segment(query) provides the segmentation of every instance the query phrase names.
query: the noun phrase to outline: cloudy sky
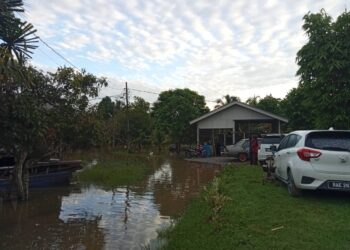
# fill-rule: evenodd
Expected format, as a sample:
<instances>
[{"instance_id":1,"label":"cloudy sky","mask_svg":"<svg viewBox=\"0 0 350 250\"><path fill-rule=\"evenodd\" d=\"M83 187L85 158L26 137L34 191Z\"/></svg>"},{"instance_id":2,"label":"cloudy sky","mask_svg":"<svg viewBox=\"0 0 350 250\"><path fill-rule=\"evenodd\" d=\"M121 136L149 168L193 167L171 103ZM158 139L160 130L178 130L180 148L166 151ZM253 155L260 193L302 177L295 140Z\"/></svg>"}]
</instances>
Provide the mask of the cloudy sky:
<instances>
[{"instance_id":1,"label":"cloudy sky","mask_svg":"<svg viewBox=\"0 0 350 250\"><path fill-rule=\"evenodd\" d=\"M262 97L268 94L283 98L289 90L297 85L295 57L296 53L306 41L306 37L301 28L303 16L308 12L317 12L323 8L332 16L336 17L342 12L350 7L348 0L311 0L307 1L257 0L140 0L52 0L48 1L26 0L25 4L26 12L24 17L35 25L40 37L78 67L100 76L106 76L111 86L101 91L101 96L121 94L126 80L132 90L132 95L143 96L147 101L154 102L158 95L137 91L141 90L158 93L164 90L187 87L205 96L209 106L214 106L212 101L226 94L238 96L244 101L254 95ZM52 70L67 63L60 58L42 43L35 52L32 63L45 70Z\"/></svg>"}]
</instances>

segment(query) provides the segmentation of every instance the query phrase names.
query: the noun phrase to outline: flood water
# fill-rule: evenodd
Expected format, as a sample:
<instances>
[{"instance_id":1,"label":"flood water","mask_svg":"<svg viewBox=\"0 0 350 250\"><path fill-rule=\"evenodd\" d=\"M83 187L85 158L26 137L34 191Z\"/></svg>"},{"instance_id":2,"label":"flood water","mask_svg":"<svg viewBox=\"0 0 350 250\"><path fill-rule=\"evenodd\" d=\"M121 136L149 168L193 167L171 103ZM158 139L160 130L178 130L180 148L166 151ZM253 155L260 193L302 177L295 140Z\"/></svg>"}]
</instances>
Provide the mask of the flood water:
<instances>
[{"instance_id":1,"label":"flood water","mask_svg":"<svg viewBox=\"0 0 350 250\"><path fill-rule=\"evenodd\" d=\"M192 197L198 193L201 187L211 180L220 169L219 166L195 164L176 159L167 159L152 161L154 172L138 184L127 187L118 187L112 190L91 185L81 186L78 182L67 187L31 190L30 202L22 203L0 203L0 249L150 249L155 249L161 243L157 237L159 231L169 226L181 213Z\"/></svg>"}]
</instances>

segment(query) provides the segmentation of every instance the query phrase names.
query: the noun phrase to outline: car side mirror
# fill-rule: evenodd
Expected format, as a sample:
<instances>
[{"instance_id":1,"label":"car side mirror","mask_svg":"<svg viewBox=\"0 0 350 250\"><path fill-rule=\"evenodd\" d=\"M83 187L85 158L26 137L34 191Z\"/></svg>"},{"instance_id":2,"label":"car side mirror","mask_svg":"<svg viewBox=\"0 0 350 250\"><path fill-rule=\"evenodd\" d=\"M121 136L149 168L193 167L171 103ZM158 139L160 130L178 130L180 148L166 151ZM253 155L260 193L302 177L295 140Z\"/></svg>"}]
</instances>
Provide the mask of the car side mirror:
<instances>
[{"instance_id":1,"label":"car side mirror","mask_svg":"<svg viewBox=\"0 0 350 250\"><path fill-rule=\"evenodd\" d=\"M276 146L275 145L271 145L270 147L270 151L273 152L274 152L278 151Z\"/></svg>"}]
</instances>

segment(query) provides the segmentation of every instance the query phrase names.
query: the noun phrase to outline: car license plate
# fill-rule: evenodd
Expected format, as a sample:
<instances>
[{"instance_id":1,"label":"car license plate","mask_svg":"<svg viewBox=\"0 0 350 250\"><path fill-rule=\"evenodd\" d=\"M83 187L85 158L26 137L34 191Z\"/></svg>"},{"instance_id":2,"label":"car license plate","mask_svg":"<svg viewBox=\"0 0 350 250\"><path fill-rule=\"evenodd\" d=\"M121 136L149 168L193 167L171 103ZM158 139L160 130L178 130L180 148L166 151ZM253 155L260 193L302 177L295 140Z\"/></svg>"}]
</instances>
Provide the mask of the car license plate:
<instances>
[{"instance_id":1,"label":"car license plate","mask_svg":"<svg viewBox=\"0 0 350 250\"><path fill-rule=\"evenodd\" d=\"M333 189L343 189L350 190L350 182L342 181L329 181L328 184L328 188Z\"/></svg>"}]
</instances>

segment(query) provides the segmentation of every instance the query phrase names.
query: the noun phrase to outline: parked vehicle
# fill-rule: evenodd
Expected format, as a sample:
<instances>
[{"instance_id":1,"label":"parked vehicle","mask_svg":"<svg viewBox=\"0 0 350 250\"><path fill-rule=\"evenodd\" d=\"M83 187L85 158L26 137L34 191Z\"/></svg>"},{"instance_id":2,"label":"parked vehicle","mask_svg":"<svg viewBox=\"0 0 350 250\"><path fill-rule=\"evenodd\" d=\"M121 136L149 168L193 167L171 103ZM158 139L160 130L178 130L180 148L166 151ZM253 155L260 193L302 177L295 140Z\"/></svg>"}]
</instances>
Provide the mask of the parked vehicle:
<instances>
[{"instance_id":1,"label":"parked vehicle","mask_svg":"<svg viewBox=\"0 0 350 250\"><path fill-rule=\"evenodd\" d=\"M258 151L258 160L261 166L262 166L266 163L266 159L271 156L272 156L272 153L270 149L271 146L274 145L277 147L278 147L280 142L285 136L282 134L267 134L262 137L260 145Z\"/></svg>"},{"instance_id":2,"label":"parked vehicle","mask_svg":"<svg viewBox=\"0 0 350 250\"><path fill-rule=\"evenodd\" d=\"M278 178L287 184L288 190L291 196L296 196L300 195L302 189L314 190L318 189L339 190L350 191L350 131L320 130L309 130L307 131L296 131L291 133L281 141L276 153L274 163L276 168L275 173Z\"/></svg>"},{"instance_id":3,"label":"parked vehicle","mask_svg":"<svg viewBox=\"0 0 350 250\"><path fill-rule=\"evenodd\" d=\"M230 156L238 158L239 161L243 162L249 159L249 150L250 144L249 139L240 139L236 144L232 145L227 145L225 148L225 152L224 150L223 155Z\"/></svg>"}]
</instances>

